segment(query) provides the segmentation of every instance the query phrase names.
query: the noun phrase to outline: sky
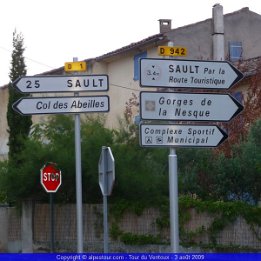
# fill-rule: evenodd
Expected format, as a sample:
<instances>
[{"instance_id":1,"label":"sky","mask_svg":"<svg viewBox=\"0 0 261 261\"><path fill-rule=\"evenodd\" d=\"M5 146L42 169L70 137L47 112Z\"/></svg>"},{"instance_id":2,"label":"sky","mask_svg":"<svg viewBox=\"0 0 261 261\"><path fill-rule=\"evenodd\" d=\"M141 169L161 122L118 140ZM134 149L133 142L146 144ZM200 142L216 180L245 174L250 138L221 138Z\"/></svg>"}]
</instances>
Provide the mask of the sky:
<instances>
[{"instance_id":1,"label":"sky","mask_svg":"<svg viewBox=\"0 0 261 261\"><path fill-rule=\"evenodd\" d=\"M27 68L27 75L33 75L44 72L63 66L65 62L71 62L75 56L80 60L96 57L159 33L159 19L172 19L172 29L204 20L212 17L212 6L217 3L222 5L224 14L236 11L245 7L249 7L251 11L261 14L261 0L166 0L162 1L156 0L67 0L10 0L1 2L0 15L0 87L8 83L9 79L13 34L15 30L23 35L25 51L24 55Z\"/></svg>"}]
</instances>

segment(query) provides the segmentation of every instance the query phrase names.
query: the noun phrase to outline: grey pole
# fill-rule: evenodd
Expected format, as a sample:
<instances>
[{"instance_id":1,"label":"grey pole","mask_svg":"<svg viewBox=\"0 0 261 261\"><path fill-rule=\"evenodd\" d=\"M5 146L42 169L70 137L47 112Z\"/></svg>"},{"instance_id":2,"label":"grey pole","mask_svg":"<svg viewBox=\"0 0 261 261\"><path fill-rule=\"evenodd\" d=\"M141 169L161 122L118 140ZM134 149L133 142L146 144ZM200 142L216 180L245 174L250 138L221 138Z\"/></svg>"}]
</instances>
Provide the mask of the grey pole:
<instances>
[{"instance_id":1,"label":"grey pole","mask_svg":"<svg viewBox=\"0 0 261 261\"><path fill-rule=\"evenodd\" d=\"M178 183L177 162L177 158L176 151L174 148L170 148L169 153L169 158L168 156L169 162L169 188L170 220L170 234L171 248L171 252L176 253L180 252L179 251L179 230L178 209ZM168 42L168 46L174 46L173 42Z\"/></svg>"},{"instance_id":2,"label":"grey pole","mask_svg":"<svg viewBox=\"0 0 261 261\"><path fill-rule=\"evenodd\" d=\"M54 193L49 193L50 212L50 225L51 223L50 228L50 252L53 253L54 253L55 249L54 245L55 239L55 235L54 228L55 230L54 219Z\"/></svg>"},{"instance_id":3,"label":"grey pole","mask_svg":"<svg viewBox=\"0 0 261 261\"><path fill-rule=\"evenodd\" d=\"M107 197L105 194L103 197L103 218L104 234L104 253L108 253L109 251L108 229L108 210L107 201Z\"/></svg>"},{"instance_id":4,"label":"grey pole","mask_svg":"<svg viewBox=\"0 0 261 261\"><path fill-rule=\"evenodd\" d=\"M103 205L103 217L104 235L104 253L108 253L109 251L109 243L108 230L108 206L107 201L108 189L108 185L107 166L107 147L103 146L102 149L103 156L105 160L104 161L104 176L103 174L104 183L103 181L104 186Z\"/></svg>"},{"instance_id":5,"label":"grey pole","mask_svg":"<svg viewBox=\"0 0 261 261\"><path fill-rule=\"evenodd\" d=\"M81 143L80 122L80 114L75 114L75 147L76 167L76 205L77 225L77 252L82 254L83 250L83 226L82 205L82 178L81 157ZM74 96L79 96L79 92L75 92L77 93L74 93ZM73 58L74 62L78 61L78 58Z\"/></svg>"},{"instance_id":6,"label":"grey pole","mask_svg":"<svg viewBox=\"0 0 261 261\"><path fill-rule=\"evenodd\" d=\"M170 212L170 232L171 248L171 252L176 253L180 252L179 251L179 230L178 209L178 184L177 163L177 157L176 152L174 148L170 148L169 159L169 190Z\"/></svg>"}]
</instances>

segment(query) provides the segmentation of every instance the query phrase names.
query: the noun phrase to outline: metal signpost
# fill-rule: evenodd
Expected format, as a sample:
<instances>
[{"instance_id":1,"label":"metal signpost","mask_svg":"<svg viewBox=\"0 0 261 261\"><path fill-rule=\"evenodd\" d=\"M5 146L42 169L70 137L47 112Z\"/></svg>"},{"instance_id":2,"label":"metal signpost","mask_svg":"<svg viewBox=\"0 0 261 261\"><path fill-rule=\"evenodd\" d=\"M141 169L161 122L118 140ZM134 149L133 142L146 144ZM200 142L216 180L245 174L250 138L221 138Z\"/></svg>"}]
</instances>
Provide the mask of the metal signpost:
<instances>
[{"instance_id":1,"label":"metal signpost","mask_svg":"<svg viewBox=\"0 0 261 261\"><path fill-rule=\"evenodd\" d=\"M169 171L170 222L170 231L171 251L175 253L179 252L179 235L178 212L178 184L176 147L215 147L222 143L228 136L222 129L215 125L201 125L177 124L177 121L229 121L242 111L243 107L237 100L228 94L167 92L140 92L140 115L142 120L149 120L150 124L140 123L140 145L143 147L170 147L170 152L168 157ZM144 58L140 60L140 87L147 87L205 89L228 89L243 78L243 74L228 62L222 61L179 60L167 59ZM171 50L174 52L173 43L170 42L168 48L162 48L158 51L169 55ZM159 124L151 122L151 120L168 121L168 124ZM176 120L175 125L169 122Z\"/></svg>"},{"instance_id":2,"label":"metal signpost","mask_svg":"<svg viewBox=\"0 0 261 261\"><path fill-rule=\"evenodd\" d=\"M228 89L243 78L243 74L239 71L231 64L225 61L212 61L190 60L157 59L145 58L140 60L140 86L144 87L189 88L216 89Z\"/></svg>"},{"instance_id":3,"label":"metal signpost","mask_svg":"<svg viewBox=\"0 0 261 261\"><path fill-rule=\"evenodd\" d=\"M107 147L103 146L102 149L100 156L98 167L99 175L99 183L103 197L103 215L104 237L104 253L108 253L109 251L109 243L108 222L108 211L107 200L107 196L111 195L115 179L115 161L111 150L110 147Z\"/></svg>"},{"instance_id":4,"label":"metal signpost","mask_svg":"<svg viewBox=\"0 0 261 261\"><path fill-rule=\"evenodd\" d=\"M80 124L80 113L97 112L108 112L110 108L109 97L105 95L95 96L79 96L79 92L91 92L108 91L109 85L108 75L80 75L76 72L85 71L87 67L85 62L78 62L76 57L73 62L65 63L65 72L73 72L73 75L57 76L26 76L19 78L13 82L13 87L23 93L30 93L73 92L74 96L70 97L66 96L58 97L31 97L21 98L12 105L14 110L24 115L47 114L75 114L75 143L76 187L76 199L77 233L77 253L83 253L83 228L82 205L82 181L81 158L81 147Z\"/></svg>"},{"instance_id":5,"label":"metal signpost","mask_svg":"<svg viewBox=\"0 0 261 261\"><path fill-rule=\"evenodd\" d=\"M81 114L77 113L74 116L75 122L74 120L75 130L75 167L76 175L75 179L76 183L76 215L77 241L77 252L82 254L83 250L83 224L82 203L82 175L81 154L81 126L80 115ZM77 77L78 71L74 68L78 67L73 65L78 64L78 59L79 58L75 57L73 59L73 63L70 63L74 73ZM74 97L78 99L79 93L79 92L74 92ZM65 64L65 71L66 69L66 62Z\"/></svg>"},{"instance_id":6,"label":"metal signpost","mask_svg":"<svg viewBox=\"0 0 261 261\"><path fill-rule=\"evenodd\" d=\"M50 252L54 252L55 246L54 248L55 236L54 229L55 231L54 216L54 194L62 184L62 174L60 169L58 169L55 163L46 163L40 171L40 182L47 193L49 193L50 211Z\"/></svg>"}]
</instances>

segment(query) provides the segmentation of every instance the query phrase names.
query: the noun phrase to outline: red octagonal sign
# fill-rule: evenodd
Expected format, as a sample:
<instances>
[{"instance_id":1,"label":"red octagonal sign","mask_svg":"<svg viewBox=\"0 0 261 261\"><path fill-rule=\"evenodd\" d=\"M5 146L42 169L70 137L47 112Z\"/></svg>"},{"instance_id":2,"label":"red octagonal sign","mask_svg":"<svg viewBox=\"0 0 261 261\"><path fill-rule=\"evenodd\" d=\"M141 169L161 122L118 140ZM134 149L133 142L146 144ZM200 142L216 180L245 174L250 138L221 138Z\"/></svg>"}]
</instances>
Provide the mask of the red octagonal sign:
<instances>
[{"instance_id":1,"label":"red octagonal sign","mask_svg":"<svg viewBox=\"0 0 261 261\"><path fill-rule=\"evenodd\" d=\"M43 166L43 167L40 171L40 180L42 185L46 191L46 192L51 193L57 192L57 191L60 186L62 182L61 170L56 167L56 164L52 163L47 163L47 164Z\"/></svg>"}]
</instances>

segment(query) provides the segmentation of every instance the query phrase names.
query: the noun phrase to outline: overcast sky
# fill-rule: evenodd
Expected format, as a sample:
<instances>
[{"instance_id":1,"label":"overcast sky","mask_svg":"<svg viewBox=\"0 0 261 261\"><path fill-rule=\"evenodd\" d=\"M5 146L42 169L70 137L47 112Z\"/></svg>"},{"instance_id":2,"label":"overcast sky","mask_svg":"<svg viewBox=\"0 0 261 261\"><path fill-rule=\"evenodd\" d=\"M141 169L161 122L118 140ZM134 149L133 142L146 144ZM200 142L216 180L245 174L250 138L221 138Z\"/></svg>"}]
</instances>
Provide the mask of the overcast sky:
<instances>
[{"instance_id":1,"label":"overcast sky","mask_svg":"<svg viewBox=\"0 0 261 261\"><path fill-rule=\"evenodd\" d=\"M26 49L24 56L26 57L27 75L32 75L63 66L65 62L72 61L73 57L77 57L81 60L94 57L99 56L150 36L159 33L159 26L158 19L172 19L172 29L210 18L212 15L212 6L219 2L223 7L224 14L236 11L244 7L249 7L251 11L261 14L261 0L198 0L166 0L162 1L156 0L67 0L10 0L1 2L0 29L0 86L9 82L10 61L12 49L12 36L15 29L23 35Z\"/></svg>"}]
</instances>

